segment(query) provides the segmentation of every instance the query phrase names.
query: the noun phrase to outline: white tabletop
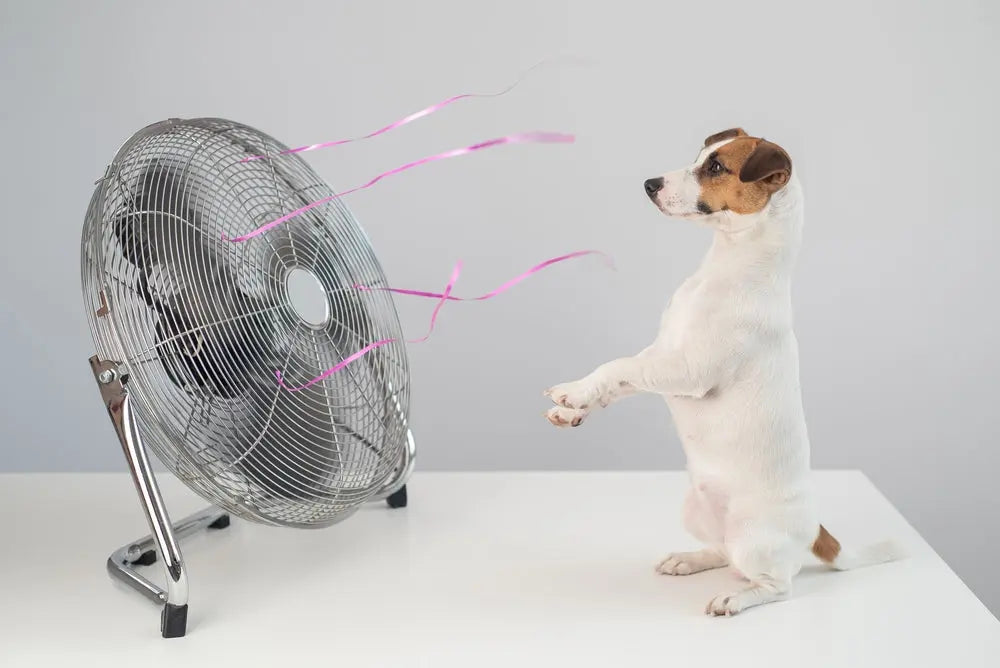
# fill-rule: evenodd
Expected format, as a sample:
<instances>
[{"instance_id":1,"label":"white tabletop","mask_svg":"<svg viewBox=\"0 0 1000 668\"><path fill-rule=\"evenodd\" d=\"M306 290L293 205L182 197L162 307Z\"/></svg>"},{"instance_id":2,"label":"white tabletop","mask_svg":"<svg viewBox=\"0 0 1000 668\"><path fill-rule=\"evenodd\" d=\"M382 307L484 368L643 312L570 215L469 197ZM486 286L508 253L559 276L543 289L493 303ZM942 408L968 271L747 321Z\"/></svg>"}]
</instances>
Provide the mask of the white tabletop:
<instances>
[{"instance_id":1,"label":"white tabletop","mask_svg":"<svg viewBox=\"0 0 1000 668\"><path fill-rule=\"evenodd\" d=\"M862 474L853 471L816 473L824 524L843 542L856 544L892 537L904 542L911 556L905 561L838 574L810 564L797 580L793 599L726 618L706 618L702 609L711 596L739 585L728 569L679 578L654 574L654 564L667 552L696 546L680 527L679 510L686 479L682 473L417 473L410 485L410 507L396 511L374 503L340 525L318 531L267 528L236 520L228 530L194 537L182 544L191 584L188 636L164 641L159 635L159 608L107 577L103 563L112 550L148 532L129 478L116 474L0 475L0 667L105 665L108 657L151 666L463 666L838 666L997 666L1000 653L1000 624ZM170 476L160 478L174 520L205 505ZM162 575L157 564L145 570L159 581Z\"/></svg>"}]
</instances>

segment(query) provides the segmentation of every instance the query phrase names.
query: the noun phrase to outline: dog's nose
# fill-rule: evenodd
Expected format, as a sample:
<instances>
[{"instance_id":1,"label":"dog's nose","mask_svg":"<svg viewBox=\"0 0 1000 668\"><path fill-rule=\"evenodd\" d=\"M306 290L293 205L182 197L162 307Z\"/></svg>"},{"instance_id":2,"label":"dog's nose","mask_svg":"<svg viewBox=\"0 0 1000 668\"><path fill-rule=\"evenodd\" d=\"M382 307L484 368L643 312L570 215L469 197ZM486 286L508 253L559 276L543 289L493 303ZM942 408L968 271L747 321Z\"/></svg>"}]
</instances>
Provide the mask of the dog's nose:
<instances>
[{"instance_id":1,"label":"dog's nose","mask_svg":"<svg viewBox=\"0 0 1000 668\"><path fill-rule=\"evenodd\" d=\"M660 177L658 178L649 179L644 182L645 191L649 197L653 197L663 188L664 182L664 178Z\"/></svg>"}]
</instances>

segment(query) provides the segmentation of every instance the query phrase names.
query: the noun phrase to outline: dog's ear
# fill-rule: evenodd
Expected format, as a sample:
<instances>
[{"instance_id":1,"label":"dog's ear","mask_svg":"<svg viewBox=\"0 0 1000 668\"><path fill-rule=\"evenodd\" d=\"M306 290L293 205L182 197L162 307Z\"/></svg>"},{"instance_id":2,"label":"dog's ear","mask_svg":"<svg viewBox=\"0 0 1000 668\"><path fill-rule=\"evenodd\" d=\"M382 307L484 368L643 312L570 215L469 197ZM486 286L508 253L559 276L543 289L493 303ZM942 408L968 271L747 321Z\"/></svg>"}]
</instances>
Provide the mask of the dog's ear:
<instances>
[{"instance_id":1,"label":"dog's ear","mask_svg":"<svg viewBox=\"0 0 1000 668\"><path fill-rule=\"evenodd\" d=\"M713 134L705 139L704 146L706 147L718 142L728 139L747 136L747 133L741 128L734 128Z\"/></svg>"},{"instance_id":2,"label":"dog's ear","mask_svg":"<svg viewBox=\"0 0 1000 668\"><path fill-rule=\"evenodd\" d=\"M787 153L779 146L762 139L744 163L739 173L739 180L744 183L757 182L761 183L771 192L775 192L786 184L790 178L792 169L791 160Z\"/></svg>"}]
</instances>

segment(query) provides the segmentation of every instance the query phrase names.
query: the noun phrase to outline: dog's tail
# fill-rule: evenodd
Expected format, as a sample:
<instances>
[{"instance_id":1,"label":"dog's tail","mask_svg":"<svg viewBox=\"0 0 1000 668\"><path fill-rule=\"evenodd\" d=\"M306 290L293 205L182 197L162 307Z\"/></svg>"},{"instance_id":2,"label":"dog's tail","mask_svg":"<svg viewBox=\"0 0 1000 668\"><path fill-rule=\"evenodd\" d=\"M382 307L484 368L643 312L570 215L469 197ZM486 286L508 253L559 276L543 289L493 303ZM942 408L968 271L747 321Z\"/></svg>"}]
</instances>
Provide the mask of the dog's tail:
<instances>
[{"instance_id":1,"label":"dog's tail","mask_svg":"<svg viewBox=\"0 0 1000 668\"><path fill-rule=\"evenodd\" d=\"M893 541L885 541L869 545L857 550L844 549L836 538L832 535L820 524L817 537L811 546L812 553L823 562L836 570L846 570L898 560L906 556L901 546Z\"/></svg>"}]
</instances>

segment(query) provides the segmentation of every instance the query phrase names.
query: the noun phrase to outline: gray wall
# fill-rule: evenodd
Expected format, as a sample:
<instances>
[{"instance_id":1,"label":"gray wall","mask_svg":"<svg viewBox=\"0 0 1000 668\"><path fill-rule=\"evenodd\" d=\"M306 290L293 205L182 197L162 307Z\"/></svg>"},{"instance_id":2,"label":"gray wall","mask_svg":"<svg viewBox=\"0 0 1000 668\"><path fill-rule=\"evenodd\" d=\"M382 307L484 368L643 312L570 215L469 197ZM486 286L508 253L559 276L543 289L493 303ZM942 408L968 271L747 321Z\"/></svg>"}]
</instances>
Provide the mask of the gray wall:
<instances>
[{"instance_id":1,"label":"gray wall","mask_svg":"<svg viewBox=\"0 0 1000 668\"><path fill-rule=\"evenodd\" d=\"M995 561L1000 544L996 490L998 410L997 293L997 2L838 1L821 13L802 1L474 2L27 2L0 7L0 170L5 232L0 269L4 371L0 471L117 471L124 468L85 363L91 349L79 288L79 231L92 184L123 139L150 122L169 117L224 116L252 124L292 145L359 134L453 93L498 89L542 57L565 51L597 61L593 67L544 67L504 99L470 101L381 139L308 156L333 187L346 188L414 157L512 131L546 129L577 132L577 145L509 147L423 168L351 197L350 204L372 238L393 284L438 289L457 257L467 262L459 293L476 294L543 258L580 248L602 248L616 257L620 270L610 274L595 260L559 266L493 302L448 306L430 343L412 347L413 419L424 469L680 469L683 459L667 411L654 397L627 402L570 432L555 431L543 419L542 389L647 343L670 292L694 267L709 240L705 231L657 215L642 195L641 180L693 159L705 135L738 124L789 149L807 192L807 229L794 292L804 388L817 468L862 468L991 607L1000 610ZM403 299L398 304L408 333L422 332L430 304Z\"/></svg>"}]
</instances>

